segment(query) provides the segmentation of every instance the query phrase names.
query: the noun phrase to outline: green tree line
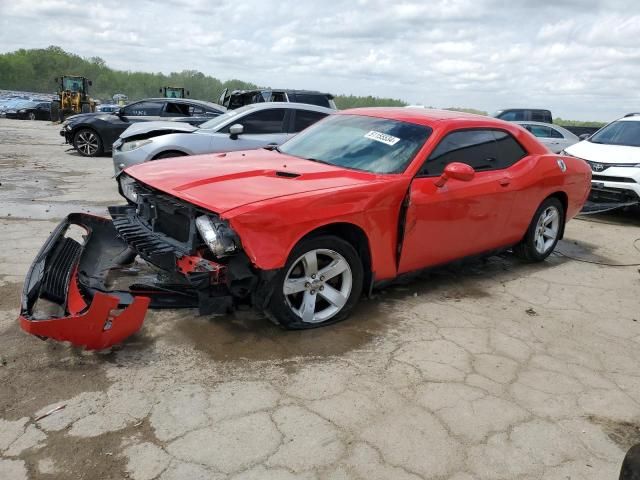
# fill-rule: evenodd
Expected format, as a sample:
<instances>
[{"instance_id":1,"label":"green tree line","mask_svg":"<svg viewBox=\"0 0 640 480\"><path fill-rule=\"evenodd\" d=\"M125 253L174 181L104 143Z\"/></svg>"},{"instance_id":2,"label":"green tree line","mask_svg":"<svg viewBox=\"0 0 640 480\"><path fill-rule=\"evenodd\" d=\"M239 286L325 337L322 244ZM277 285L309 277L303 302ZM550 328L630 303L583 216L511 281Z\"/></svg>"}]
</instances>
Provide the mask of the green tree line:
<instances>
[{"instance_id":1,"label":"green tree line","mask_svg":"<svg viewBox=\"0 0 640 480\"><path fill-rule=\"evenodd\" d=\"M190 92L190 98L217 101L222 91L226 88L231 90L257 88L255 84L236 79L223 81L195 70L186 70L169 74L115 70L107 66L105 61L99 57L85 58L65 51L57 45L42 49L21 49L10 53L0 54L0 89L26 91L42 93L52 93L57 89L54 78L63 75L77 75L89 78L94 83L90 89L90 96L107 102L115 93L124 93L131 100L159 96L159 89L164 86L172 86L183 87ZM368 96L338 95L335 99L338 108L345 108L375 106L403 106L407 104L400 100ZM296 86L285 86L290 89Z\"/></svg>"}]
</instances>

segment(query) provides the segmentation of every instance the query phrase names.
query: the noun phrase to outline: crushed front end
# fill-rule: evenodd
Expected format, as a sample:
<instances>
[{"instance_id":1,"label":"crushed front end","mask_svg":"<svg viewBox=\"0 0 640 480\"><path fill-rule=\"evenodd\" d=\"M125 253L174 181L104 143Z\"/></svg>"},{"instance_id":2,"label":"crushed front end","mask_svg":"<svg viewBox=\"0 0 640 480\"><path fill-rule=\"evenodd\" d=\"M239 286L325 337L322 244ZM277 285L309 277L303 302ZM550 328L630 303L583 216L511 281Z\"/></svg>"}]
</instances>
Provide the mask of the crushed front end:
<instances>
[{"instance_id":1,"label":"crushed front end","mask_svg":"<svg viewBox=\"0 0 640 480\"><path fill-rule=\"evenodd\" d=\"M120 184L122 193L129 201L129 205L109 207L110 219L84 214L71 214L54 230L35 259L26 277L22 295L20 321L23 330L39 337L63 341L92 350L104 349L121 342L140 329L148 308L198 308L201 314L226 313L238 299L247 298L256 282L256 278L245 255L238 254L239 240L216 215L139 185L127 176Z\"/></svg>"}]
</instances>

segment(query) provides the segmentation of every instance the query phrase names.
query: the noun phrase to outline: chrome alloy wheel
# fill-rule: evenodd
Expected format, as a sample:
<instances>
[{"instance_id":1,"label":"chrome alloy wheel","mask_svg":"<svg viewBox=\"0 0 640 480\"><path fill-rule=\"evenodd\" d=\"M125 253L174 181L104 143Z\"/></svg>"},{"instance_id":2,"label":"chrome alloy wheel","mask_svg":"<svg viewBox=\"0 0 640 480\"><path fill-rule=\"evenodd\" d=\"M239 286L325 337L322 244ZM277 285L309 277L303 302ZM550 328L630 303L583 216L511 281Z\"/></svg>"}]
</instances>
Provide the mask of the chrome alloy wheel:
<instances>
[{"instance_id":1,"label":"chrome alloy wheel","mask_svg":"<svg viewBox=\"0 0 640 480\"><path fill-rule=\"evenodd\" d=\"M84 131L79 134L76 141L76 146L78 150L82 153L87 156L91 156L95 155L98 150L99 145L99 141L97 135L90 131Z\"/></svg>"},{"instance_id":2,"label":"chrome alloy wheel","mask_svg":"<svg viewBox=\"0 0 640 480\"><path fill-rule=\"evenodd\" d=\"M537 252L541 255L547 253L550 248L552 248L556 241L558 235L560 224L560 214L558 210L555 206L549 206L543 211L539 217L536 227L534 244Z\"/></svg>"},{"instance_id":3,"label":"chrome alloy wheel","mask_svg":"<svg viewBox=\"0 0 640 480\"><path fill-rule=\"evenodd\" d=\"M305 323L318 323L326 321L338 314L349 300L352 288L352 273L350 265L342 255L330 249L315 249L306 253L293 262L284 279L283 288L284 297L291 311Z\"/></svg>"}]
</instances>

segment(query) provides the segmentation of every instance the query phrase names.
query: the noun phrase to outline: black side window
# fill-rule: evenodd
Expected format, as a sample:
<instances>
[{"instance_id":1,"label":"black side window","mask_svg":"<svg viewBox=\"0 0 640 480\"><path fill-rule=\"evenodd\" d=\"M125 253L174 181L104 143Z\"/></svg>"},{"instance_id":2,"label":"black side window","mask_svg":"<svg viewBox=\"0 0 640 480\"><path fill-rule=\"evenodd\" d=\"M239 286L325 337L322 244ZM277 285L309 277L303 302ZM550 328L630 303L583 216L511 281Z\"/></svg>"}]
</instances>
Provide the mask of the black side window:
<instances>
[{"instance_id":1,"label":"black side window","mask_svg":"<svg viewBox=\"0 0 640 480\"><path fill-rule=\"evenodd\" d=\"M522 121L526 120L524 112L521 110L509 110L499 115L498 118L507 121Z\"/></svg>"},{"instance_id":2,"label":"black side window","mask_svg":"<svg viewBox=\"0 0 640 480\"><path fill-rule=\"evenodd\" d=\"M164 115L167 116L189 116L189 105L181 103L167 102L167 104Z\"/></svg>"},{"instance_id":3,"label":"black side window","mask_svg":"<svg viewBox=\"0 0 640 480\"><path fill-rule=\"evenodd\" d=\"M125 116L159 116L162 110L163 102L156 102L144 101L142 102L134 103L124 108L124 112Z\"/></svg>"},{"instance_id":4,"label":"black side window","mask_svg":"<svg viewBox=\"0 0 640 480\"><path fill-rule=\"evenodd\" d=\"M551 117L550 113L546 111L534 110L532 111L531 112L531 120L533 121L537 121L545 123L551 123Z\"/></svg>"},{"instance_id":5,"label":"black side window","mask_svg":"<svg viewBox=\"0 0 640 480\"><path fill-rule=\"evenodd\" d=\"M477 171L485 171L506 168L525 156L526 152L512 136L505 132L494 130L464 130L450 133L442 140L431 154L423 166L419 174L421 176L440 176L447 164L454 162L460 162L470 165Z\"/></svg>"},{"instance_id":6,"label":"black side window","mask_svg":"<svg viewBox=\"0 0 640 480\"><path fill-rule=\"evenodd\" d=\"M283 133L283 122L285 115L285 109L270 109L268 110L263 110L250 114L236 122L242 124L244 127L244 133L253 134L260 134Z\"/></svg>"},{"instance_id":7,"label":"black side window","mask_svg":"<svg viewBox=\"0 0 640 480\"><path fill-rule=\"evenodd\" d=\"M502 169L507 168L514 164L527 155L527 153L521 145L508 133L504 131L494 130L493 132L496 142L498 148L497 151L496 161L493 169Z\"/></svg>"},{"instance_id":8,"label":"black side window","mask_svg":"<svg viewBox=\"0 0 640 480\"><path fill-rule=\"evenodd\" d=\"M301 131L325 117L326 115L325 113L306 110L297 109L293 110L295 113L294 128L292 133L296 133Z\"/></svg>"}]
</instances>

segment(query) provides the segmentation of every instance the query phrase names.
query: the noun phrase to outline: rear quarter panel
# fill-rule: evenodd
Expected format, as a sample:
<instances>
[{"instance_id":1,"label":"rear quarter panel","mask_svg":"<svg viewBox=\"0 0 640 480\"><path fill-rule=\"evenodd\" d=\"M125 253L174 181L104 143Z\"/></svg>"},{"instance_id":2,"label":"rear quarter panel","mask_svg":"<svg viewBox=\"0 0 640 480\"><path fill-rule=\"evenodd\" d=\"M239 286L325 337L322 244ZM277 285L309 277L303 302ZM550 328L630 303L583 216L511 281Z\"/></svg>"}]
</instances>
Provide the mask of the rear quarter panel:
<instances>
[{"instance_id":1,"label":"rear quarter panel","mask_svg":"<svg viewBox=\"0 0 640 480\"><path fill-rule=\"evenodd\" d=\"M576 158L552 154L532 155L529 160L519 162L509 169L513 179L512 187L517 191L517 201L513 203L510 227L511 242L516 243L523 237L538 207L549 196L560 193L566 195L567 201L566 222L574 217L582 208L590 191L591 179L591 171L586 162ZM562 171L560 160L566 167L566 171Z\"/></svg>"},{"instance_id":2,"label":"rear quarter panel","mask_svg":"<svg viewBox=\"0 0 640 480\"><path fill-rule=\"evenodd\" d=\"M337 223L350 223L363 230L367 238L371 255L374 278L378 280L393 278L396 274L396 252L398 221L400 207L409 185L409 178L394 175L383 177L379 180L356 186L334 188L254 203L226 212L224 216L240 237L243 248L256 267L267 271L283 267L291 250L304 236L321 227Z\"/></svg>"}]
</instances>

